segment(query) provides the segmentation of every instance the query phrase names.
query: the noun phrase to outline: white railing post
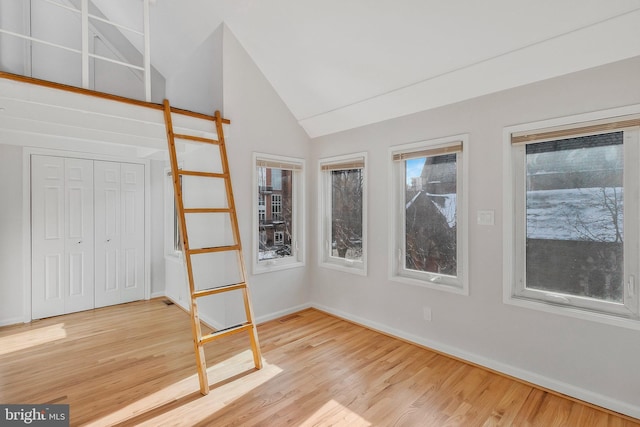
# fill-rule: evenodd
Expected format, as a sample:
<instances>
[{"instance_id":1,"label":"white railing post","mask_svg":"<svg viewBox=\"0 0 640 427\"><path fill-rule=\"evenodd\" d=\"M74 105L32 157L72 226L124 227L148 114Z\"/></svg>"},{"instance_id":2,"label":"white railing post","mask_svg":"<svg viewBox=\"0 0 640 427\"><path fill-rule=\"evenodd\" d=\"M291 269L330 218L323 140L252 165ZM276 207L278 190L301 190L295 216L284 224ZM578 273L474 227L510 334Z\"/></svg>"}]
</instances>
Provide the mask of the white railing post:
<instances>
[{"instance_id":1,"label":"white railing post","mask_svg":"<svg viewBox=\"0 0 640 427\"><path fill-rule=\"evenodd\" d=\"M145 96L147 102L151 102L151 76L150 53L150 42L149 19L149 0L144 0L143 29L144 35L144 74Z\"/></svg>"},{"instance_id":2,"label":"white railing post","mask_svg":"<svg viewBox=\"0 0 640 427\"><path fill-rule=\"evenodd\" d=\"M29 42L24 44L25 48L24 52L25 56L24 67L24 72L26 76L33 77L32 56L32 47L33 43L30 39ZM31 20L31 1L23 2L24 20L24 26L26 34L30 36L32 35Z\"/></svg>"},{"instance_id":3,"label":"white railing post","mask_svg":"<svg viewBox=\"0 0 640 427\"><path fill-rule=\"evenodd\" d=\"M81 15L82 37L82 83L82 87L88 90L90 85L89 76L89 32L88 9L88 0L81 0Z\"/></svg>"}]
</instances>

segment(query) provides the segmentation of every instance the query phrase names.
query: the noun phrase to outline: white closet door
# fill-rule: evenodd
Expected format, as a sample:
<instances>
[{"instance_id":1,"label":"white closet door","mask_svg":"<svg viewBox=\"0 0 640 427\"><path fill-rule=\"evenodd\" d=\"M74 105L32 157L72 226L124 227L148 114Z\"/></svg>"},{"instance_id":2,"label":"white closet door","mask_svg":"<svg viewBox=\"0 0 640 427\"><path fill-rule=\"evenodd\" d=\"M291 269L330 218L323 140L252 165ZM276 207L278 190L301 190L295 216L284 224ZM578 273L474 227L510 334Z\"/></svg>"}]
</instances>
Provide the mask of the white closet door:
<instances>
[{"instance_id":1,"label":"white closet door","mask_svg":"<svg viewBox=\"0 0 640 427\"><path fill-rule=\"evenodd\" d=\"M144 165L138 164L122 163L121 168L121 246L123 261L123 286L121 298L121 303L144 299L145 271L145 236Z\"/></svg>"},{"instance_id":2,"label":"white closet door","mask_svg":"<svg viewBox=\"0 0 640 427\"><path fill-rule=\"evenodd\" d=\"M95 306L100 307L143 299L144 295L145 270L144 265L144 165L100 161L96 161L94 166L95 178L96 234L96 289Z\"/></svg>"},{"instance_id":3,"label":"white closet door","mask_svg":"<svg viewBox=\"0 0 640 427\"><path fill-rule=\"evenodd\" d=\"M78 159L66 159L55 157L33 155L32 160L32 300L33 318L40 318L94 308L94 262L93 161Z\"/></svg>"}]
</instances>

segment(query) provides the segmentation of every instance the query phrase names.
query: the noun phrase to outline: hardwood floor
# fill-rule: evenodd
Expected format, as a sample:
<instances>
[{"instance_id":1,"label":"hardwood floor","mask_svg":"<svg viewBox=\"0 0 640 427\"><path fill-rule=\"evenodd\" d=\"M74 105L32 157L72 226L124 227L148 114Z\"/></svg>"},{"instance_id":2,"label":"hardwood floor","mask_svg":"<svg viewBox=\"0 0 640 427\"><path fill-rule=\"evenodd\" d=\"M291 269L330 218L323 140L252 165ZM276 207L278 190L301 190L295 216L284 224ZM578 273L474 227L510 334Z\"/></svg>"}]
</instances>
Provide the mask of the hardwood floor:
<instances>
[{"instance_id":1,"label":"hardwood floor","mask_svg":"<svg viewBox=\"0 0 640 427\"><path fill-rule=\"evenodd\" d=\"M640 426L637 422L572 401L350 323L311 309L258 326L265 365L261 371L254 370L247 334L240 334L206 346L212 392L206 396L199 395L188 315L174 305L169 307L157 299L67 315L0 329L0 403L68 403L70 407L72 425L225 426L229 425L292 426L332 425L365 426Z\"/></svg>"}]
</instances>

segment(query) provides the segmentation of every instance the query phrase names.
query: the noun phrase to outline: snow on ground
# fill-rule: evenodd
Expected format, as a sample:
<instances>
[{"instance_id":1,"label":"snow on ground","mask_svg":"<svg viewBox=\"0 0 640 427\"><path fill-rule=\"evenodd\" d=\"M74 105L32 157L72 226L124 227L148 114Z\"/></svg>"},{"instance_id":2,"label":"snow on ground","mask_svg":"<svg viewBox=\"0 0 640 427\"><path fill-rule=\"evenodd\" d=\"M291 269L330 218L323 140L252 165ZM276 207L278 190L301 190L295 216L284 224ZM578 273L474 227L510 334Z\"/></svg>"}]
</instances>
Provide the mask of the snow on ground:
<instances>
[{"instance_id":1,"label":"snow on ground","mask_svg":"<svg viewBox=\"0 0 640 427\"><path fill-rule=\"evenodd\" d=\"M622 234L623 228L622 195L623 189L619 187L609 187L607 188L589 188L527 191L527 238L540 239L605 241L612 242L616 241L616 227L613 216L617 216L619 233ZM616 203L611 202L616 195L618 200L616 213ZM610 202L608 208L605 202L605 195Z\"/></svg>"},{"instance_id":2,"label":"snow on ground","mask_svg":"<svg viewBox=\"0 0 640 427\"><path fill-rule=\"evenodd\" d=\"M623 190L620 186L606 188L585 188L527 191L527 238L538 239L616 242L616 227L623 236ZM406 204L407 209L421 193L427 197L445 218L450 226L454 226L456 222L456 194L433 194L422 191ZM605 194L609 202L609 208L605 203ZM618 226L614 222L614 214L617 218ZM615 196L618 200L615 204Z\"/></svg>"}]
</instances>

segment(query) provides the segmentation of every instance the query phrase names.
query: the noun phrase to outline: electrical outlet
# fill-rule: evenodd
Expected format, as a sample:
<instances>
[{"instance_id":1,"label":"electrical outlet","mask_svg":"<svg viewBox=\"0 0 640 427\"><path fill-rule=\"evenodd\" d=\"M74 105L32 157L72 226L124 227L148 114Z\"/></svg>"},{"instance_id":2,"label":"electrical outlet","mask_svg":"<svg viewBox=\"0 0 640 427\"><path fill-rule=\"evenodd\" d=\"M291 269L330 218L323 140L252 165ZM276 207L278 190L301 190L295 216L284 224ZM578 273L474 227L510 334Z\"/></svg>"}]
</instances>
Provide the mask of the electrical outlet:
<instances>
[{"instance_id":1,"label":"electrical outlet","mask_svg":"<svg viewBox=\"0 0 640 427\"><path fill-rule=\"evenodd\" d=\"M426 306L424 306L423 309L423 317L425 321L431 321L432 319L432 315L431 308Z\"/></svg>"}]
</instances>

